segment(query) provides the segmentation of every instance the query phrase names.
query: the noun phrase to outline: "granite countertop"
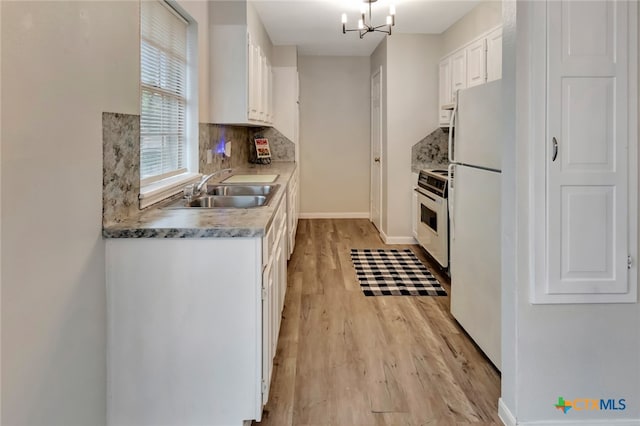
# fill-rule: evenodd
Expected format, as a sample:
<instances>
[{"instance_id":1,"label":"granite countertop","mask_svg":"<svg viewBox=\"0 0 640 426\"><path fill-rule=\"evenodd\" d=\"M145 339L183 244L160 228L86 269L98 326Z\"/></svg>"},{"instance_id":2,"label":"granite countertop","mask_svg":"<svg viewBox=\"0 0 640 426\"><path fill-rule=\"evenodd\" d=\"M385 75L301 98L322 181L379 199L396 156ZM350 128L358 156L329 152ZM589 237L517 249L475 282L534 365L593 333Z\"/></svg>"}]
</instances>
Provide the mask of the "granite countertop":
<instances>
[{"instance_id":1,"label":"granite countertop","mask_svg":"<svg viewBox=\"0 0 640 426\"><path fill-rule=\"evenodd\" d=\"M251 165L234 169L233 174L280 174L274 183L279 185L268 206L248 209L231 208L215 209L163 209L172 202L158 203L157 207L151 207L121 222L103 228L103 238L221 238L244 237L263 237L273 218L276 208L286 193L286 187L296 168L296 163L288 162L268 165ZM229 175L222 175L217 181L226 179Z\"/></svg>"}]
</instances>

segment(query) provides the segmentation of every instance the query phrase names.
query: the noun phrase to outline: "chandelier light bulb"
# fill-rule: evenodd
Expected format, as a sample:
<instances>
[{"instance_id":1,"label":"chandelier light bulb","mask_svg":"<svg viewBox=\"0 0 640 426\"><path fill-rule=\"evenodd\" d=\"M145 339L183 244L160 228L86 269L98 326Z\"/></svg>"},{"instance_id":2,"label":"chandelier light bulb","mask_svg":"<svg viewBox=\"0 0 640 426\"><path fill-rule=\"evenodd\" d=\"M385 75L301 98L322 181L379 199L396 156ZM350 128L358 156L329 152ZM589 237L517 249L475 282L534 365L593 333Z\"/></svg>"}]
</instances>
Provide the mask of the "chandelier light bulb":
<instances>
[{"instance_id":1,"label":"chandelier light bulb","mask_svg":"<svg viewBox=\"0 0 640 426\"><path fill-rule=\"evenodd\" d=\"M362 30L363 28L364 30L364 23L362 19L359 19L358 22L358 29Z\"/></svg>"},{"instance_id":2,"label":"chandelier light bulb","mask_svg":"<svg viewBox=\"0 0 640 426\"><path fill-rule=\"evenodd\" d=\"M346 24L347 22L347 15L346 13L342 13L341 20L342 24Z\"/></svg>"}]
</instances>

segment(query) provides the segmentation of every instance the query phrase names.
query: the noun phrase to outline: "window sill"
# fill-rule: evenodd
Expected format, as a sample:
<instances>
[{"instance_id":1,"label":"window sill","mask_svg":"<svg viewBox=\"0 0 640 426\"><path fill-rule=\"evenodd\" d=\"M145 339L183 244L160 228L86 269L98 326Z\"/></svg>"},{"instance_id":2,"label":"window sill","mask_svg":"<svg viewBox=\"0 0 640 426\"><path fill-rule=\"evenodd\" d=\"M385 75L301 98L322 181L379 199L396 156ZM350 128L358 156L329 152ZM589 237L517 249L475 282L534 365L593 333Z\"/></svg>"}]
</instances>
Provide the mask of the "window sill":
<instances>
[{"instance_id":1,"label":"window sill","mask_svg":"<svg viewBox=\"0 0 640 426\"><path fill-rule=\"evenodd\" d=\"M141 188L139 196L140 205L140 209L143 209L172 196L182 191L185 185L195 181L201 177L201 173L191 173L189 172L174 176L146 185Z\"/></svg>"}]
</instances>

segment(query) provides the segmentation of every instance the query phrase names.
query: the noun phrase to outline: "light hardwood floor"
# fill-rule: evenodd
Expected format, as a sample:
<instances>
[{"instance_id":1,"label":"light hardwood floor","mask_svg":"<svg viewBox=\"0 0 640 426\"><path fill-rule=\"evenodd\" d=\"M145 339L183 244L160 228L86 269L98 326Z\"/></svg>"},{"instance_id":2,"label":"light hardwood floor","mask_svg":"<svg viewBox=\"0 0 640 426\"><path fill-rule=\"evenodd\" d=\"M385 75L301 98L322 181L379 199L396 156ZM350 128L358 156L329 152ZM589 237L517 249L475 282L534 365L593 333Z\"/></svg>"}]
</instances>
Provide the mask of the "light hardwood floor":
<instances>
[{"instance_id":1,"label":"light hardwood floor","mask_svg":"<svg viewBox=\"0 0 640 426\"><path fill-rule=\"evenodd\" d=\"M350 248L386 248L369 220L300 220L295 251L288 265L288 286L270 394L260 425L294 426L313 425L488 425L501 424L497 416L497 402L500 390L500 375L449 314L449 297L382 296L366 298L361 291L350 258ZM430 268L450 294L450 286L447 280L431 266ZM418 246L408 246L429 266L429 261Z\"/></svg>"}]
</instances>

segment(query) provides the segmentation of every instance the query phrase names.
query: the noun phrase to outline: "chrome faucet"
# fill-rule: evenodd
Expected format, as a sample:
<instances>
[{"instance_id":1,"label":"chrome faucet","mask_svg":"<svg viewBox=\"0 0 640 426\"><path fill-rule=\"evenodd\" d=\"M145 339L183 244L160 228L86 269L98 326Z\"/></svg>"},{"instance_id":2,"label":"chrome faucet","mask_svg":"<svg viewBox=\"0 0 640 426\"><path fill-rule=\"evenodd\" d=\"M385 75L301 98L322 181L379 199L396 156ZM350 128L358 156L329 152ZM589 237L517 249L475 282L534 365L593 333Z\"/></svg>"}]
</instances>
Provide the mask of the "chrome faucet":
<instances>
[{"instance_id":1,"label":"chrome faucet","mask_svg":"<svg viewBox=\"0 0 640 426\"><path fill-rule=\"evenodd\" d=\"M196 184L191 184L186 186L183 191L185 198L191 199L191 197L196 196L200 194L205 184L211 179L224 173L231 173L234 171L230 168L226 168L228 169L223 169L202 177L200 181Z\"/></svg>"}]
</instances>

